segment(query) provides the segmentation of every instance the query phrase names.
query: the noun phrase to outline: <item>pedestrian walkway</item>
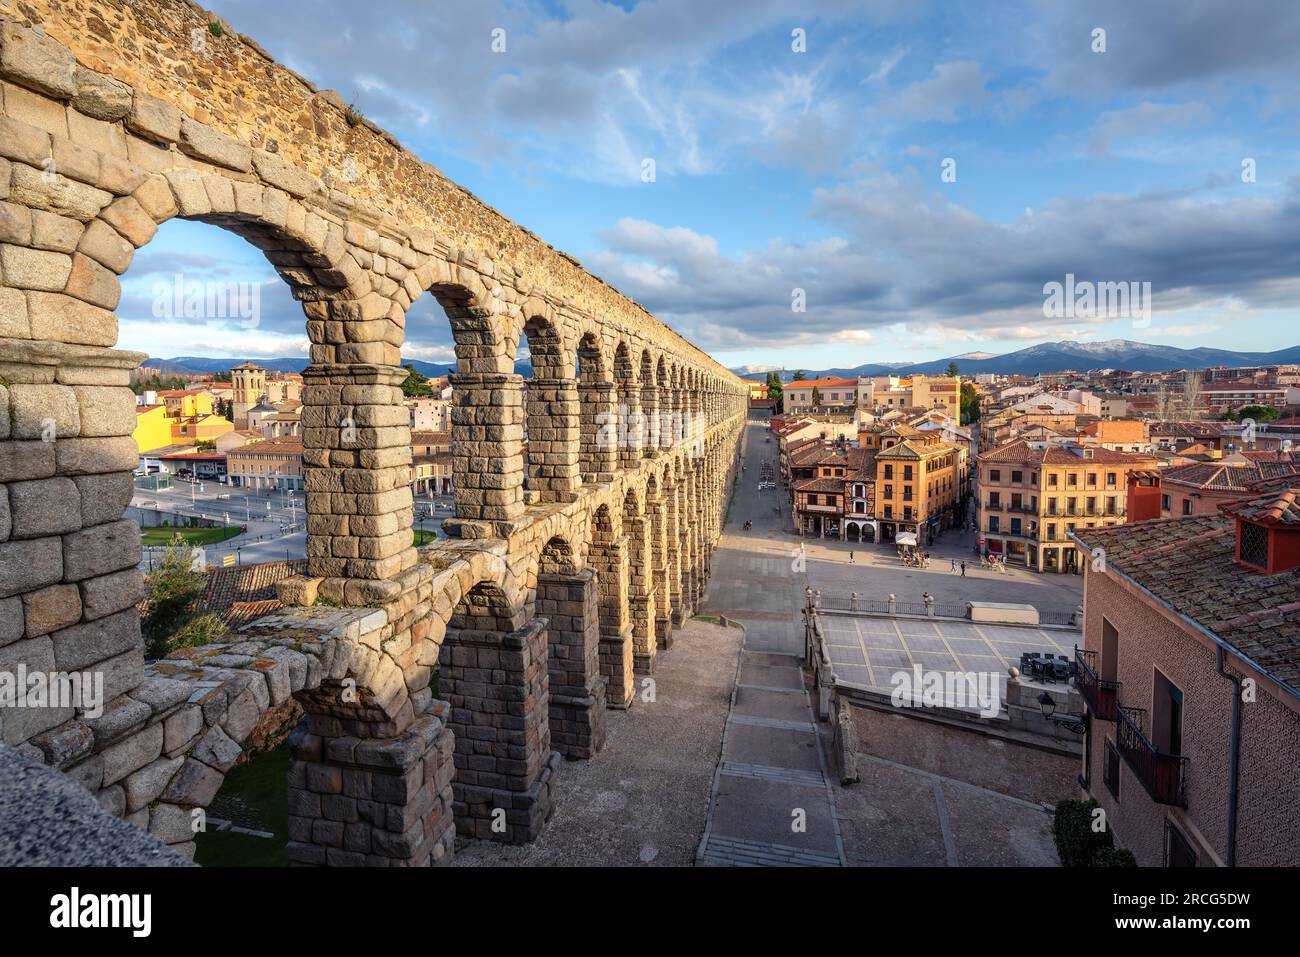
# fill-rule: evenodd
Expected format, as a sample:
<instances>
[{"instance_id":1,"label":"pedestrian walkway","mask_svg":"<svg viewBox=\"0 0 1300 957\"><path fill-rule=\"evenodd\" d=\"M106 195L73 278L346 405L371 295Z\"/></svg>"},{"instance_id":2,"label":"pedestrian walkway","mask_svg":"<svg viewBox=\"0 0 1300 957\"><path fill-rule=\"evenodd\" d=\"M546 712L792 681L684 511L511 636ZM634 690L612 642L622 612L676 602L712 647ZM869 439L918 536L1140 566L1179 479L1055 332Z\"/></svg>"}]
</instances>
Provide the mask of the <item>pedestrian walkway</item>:
<instances>
[{"instance_id":1,"label":"pedestrian walkway","mask_svg":"<svg viewBox=\"0 0 1300 957\"><path fill-rule=\"evenodd\" d=\"M713 560L713 573L701 612L739 621L746 629L723 737L721 757L715 773L706 828L695 858L699 864L738 866L843 866L845 858L828 772L801 666L803 641L798 624L803 578L797 565L739 528L749 518L759 532L781 520L767 502L771 495L742 482L726 533ZM747 473L754 474L763 457L762 428L751 426L746 455Z\"/></svg>"}]
</instances>

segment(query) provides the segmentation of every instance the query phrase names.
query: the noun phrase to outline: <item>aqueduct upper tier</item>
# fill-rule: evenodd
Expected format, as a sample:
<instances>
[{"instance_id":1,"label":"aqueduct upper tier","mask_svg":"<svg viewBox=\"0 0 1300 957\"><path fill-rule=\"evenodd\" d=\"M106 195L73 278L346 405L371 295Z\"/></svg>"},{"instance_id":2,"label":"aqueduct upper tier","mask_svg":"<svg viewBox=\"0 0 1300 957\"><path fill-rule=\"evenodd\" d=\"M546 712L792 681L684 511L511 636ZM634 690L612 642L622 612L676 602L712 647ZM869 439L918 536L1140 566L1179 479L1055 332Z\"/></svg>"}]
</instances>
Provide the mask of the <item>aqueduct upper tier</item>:
<instances>
[{"instance_id":1,"label":"aqueduct upper tier","mask_svg":"<svg viewBox=\"0 0 1300 957\"><path fill-rule=\"evenodd\" d=\"M320 91L199 6L179 0L23 0L13 13L0 9L0 670L103 675L104 713L68 707L0 710L0 738L69 773L115 812L192 853L193 825L265 711L296 697L308 715L293 737L290 855L297 864L423 864L447 859L453 830L506 840L530 840L548 816L555 760L591 757L602 745L604 708L632 706L634 674L647 672L701 596L732 484L747 399L747 385L628 299L419 160L328 91ZM130 373L144 356L116 349L119 280L162 223L179 216L234 231L262 251L302 304L311 353L302 400L309 569L280 589L285 608L221 642L146 664L136 606L142 594L138 528L123 519L137 463ZM456 539L417 550L412 542L411 443L399 361L408 309L427 292L444 306L455 342L453 437ZM513 370L526 346L534 373L527 382Z\"/></svg>"}]
</instances>

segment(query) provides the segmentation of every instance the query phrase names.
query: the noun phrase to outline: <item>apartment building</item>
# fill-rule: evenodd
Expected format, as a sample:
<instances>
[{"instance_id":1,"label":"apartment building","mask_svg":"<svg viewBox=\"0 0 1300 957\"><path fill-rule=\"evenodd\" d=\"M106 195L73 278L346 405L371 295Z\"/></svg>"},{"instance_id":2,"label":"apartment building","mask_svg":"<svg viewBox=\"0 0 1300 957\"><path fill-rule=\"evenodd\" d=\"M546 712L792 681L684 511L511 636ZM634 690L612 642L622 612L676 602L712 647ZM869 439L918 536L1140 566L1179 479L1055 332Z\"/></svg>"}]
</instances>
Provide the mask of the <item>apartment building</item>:
<instances>
[{"instance_id":1,"label":"apartment building","mask_svg":"<svg viewBox=\"0 0 1300 957\"><path fill-rule=\"evenodd\" d=\"M1211 381L1202 386L1202 401L1212 413L1219 414L1252 405L1282 409L1287 406L1300 403L1300 389L1293 386L1271 385L1264 381L1248 380Z\"/></svg>"},{"instance_id":2,"label":"apartment building","mask_svg":"<svg viewBox=\"0 0 1300 957\"><path fill-rule=\"evenodd\" d=\"M227 473L231 483L242 487L263 490L295 490L303 488L303 440L296 436L285 436L261 441L231 449L226 453Z\"/></svg>"},{"instance_id":3,"label":"apartment building","mask_svg":"<svg viewBox=\"0 0 1300 957\"><path fill-rule=\"evenodd\" d=\"M1080 674L1075 681L1086 705L1081 787L1103 807L1116 844L1132 850L1140 866L1300 866L1300 780L1294 759L1300 746L1300 487L1289 485L1221 507L1219 514L1157 520L1123 528L1078 529L1072 536L1082 550L1105 559L1085 564L1083 646L1076 654Z\"/></svg>"},{"instance_id":4,"label":"apartment building","mask_svg":"<svg viewBox=\"0 0 1300 957\"><path fill-rule=\"evenodd\" d=\"M1130 472L1156 470L1159 461L1153 456L1072 444L1041 444L1018 440L978 456L978 526L983 549L1006 560L1040 572L1077 573L1080 569L1079 556L1067 535L1078 529L1123 525L1127 520L1127 498Z\"/></svg>"},{"instance_id":5,"label":"apartment building","mask_svg":"<svg viewBox=\"0 0 1300 957\"><path fill-rule=\"evenodd\" d=\"M1152 449L1146 421L1141 419L1098 419L1085 423L1079 437L1082 444L1091 444L1113 451L1150 453Z\"/></svg>"},{"instance_id":6,"label":"apartment building","mask_svg":"<svg viewBox=\"0 0 1300 957\"><path fill-rule=\"evenodd\" d=\"M851 413L858 408L858 378L823 378L819 379L791 381L783 387L783 411L788 414L816 411Z\"/></svg>"},{"instance_id":7,"label":"apartment building","mask_svg":"<svg viewBox=\"0 0 1300 957\"><path fill-rule=\"evenodd\" d=\"M875 513L879 528L879 538L881 542L894 541L899 534L913 533L921 545L932 543L940 531L960 525L964 517L964 495L965 449L942 441L936 436L921 436L891 442L875 454Z\"/></svg>"}]
</instances>

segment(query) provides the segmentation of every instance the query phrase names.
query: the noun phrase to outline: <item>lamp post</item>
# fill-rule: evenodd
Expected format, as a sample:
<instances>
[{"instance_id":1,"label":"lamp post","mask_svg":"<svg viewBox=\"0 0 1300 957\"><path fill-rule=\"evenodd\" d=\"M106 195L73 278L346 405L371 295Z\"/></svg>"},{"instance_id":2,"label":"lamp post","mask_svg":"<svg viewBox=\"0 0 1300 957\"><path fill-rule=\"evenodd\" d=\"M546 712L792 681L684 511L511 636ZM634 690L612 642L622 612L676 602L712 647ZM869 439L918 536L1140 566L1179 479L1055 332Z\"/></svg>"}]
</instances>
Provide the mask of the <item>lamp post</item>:
<instances>
[{"instance_id":1,"label":"lamp post","mask_svg":"<svg viewBox=\"0 0 1300 957\"><path fill-rule=\"evenodd\" d=\"M1056 714L1056 701L1050 693L1042 691L1037 700L1044 718L1076 734L1083 734L1086 730L1085 719L1083 715L1064 714L1060 715Z\"/></svg>"}]
</instances>

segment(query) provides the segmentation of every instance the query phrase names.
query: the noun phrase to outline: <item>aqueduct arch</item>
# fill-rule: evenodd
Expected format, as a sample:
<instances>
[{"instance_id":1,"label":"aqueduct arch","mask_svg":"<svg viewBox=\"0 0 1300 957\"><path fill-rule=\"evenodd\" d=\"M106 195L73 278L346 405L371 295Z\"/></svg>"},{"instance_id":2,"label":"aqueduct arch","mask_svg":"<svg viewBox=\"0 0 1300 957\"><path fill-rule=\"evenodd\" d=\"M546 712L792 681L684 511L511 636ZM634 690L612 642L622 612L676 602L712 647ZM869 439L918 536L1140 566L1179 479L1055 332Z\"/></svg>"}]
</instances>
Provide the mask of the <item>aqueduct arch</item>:
<instances>
[{"instance_id":1,"label":"aqueduct arch","mask_svg":"<svg viewBox=\"0 0 1300 957\"><path fill-rule=\"evenodd\" d=\"M292 738L290 857L299 864L424 864L449 859L454 829L502 840L529 840L546 821L559 757L588 758L601 748L604 708L633 706L633 673L648 671L700 598L734 472L747 398L746 385L629 300L423 163L327 92L276 64L252 41L183 0L85 1L72 18L53 0L28 0L19 19L0 19L0 668L103 673L107 702L102 716L59 707L4 714L0 737L74 777L112 810L183 850L192 850L192 809L206 807L262 714L295 696L308 715ZM217 643L146 664L135 606L141 595L138 529L123 518L137 461L129 375L144 356L116 349L119 278L164 221L181 216L234 231L261 249L302 305L312 361L304 374L303 438L308 540L307 573L281 586L282 608ZM455 340L453 439L456 538L417 550L412 543L411 449L400 364L407 310L427 292L445 309ZM526 343L535 368L526 388L513 363ZM202 80L177 86L177 63Z\"/></svg>"}]
</instances>

